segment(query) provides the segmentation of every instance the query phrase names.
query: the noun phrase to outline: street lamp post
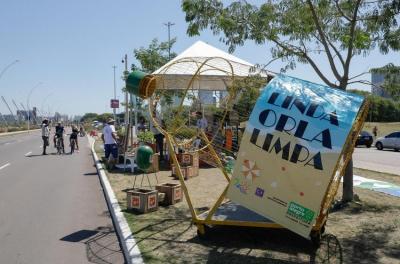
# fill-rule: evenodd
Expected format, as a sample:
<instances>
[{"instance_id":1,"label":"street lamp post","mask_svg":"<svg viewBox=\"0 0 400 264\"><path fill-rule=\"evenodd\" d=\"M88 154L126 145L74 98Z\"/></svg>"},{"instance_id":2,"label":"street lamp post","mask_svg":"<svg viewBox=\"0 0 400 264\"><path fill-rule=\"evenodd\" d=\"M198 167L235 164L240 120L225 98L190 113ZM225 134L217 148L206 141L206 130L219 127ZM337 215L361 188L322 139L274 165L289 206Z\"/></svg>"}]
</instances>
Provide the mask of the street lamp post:
<instances>
[{"instance_id":1,"label":"street lamp post","mask_svg":"<svg viewBox=\"0 0 400 264\"><path fill-rule=\"evenodd\" d=\"M19 62L19 60L14 60L13 62L4 67L4 68L0 73L0 80L1 78L7 70L15 64Z\"/></svg>"},{"instance_id":2,"label":"street lamp post","mask_svg":"<svg viewBox=\"0 0 400 264\"><path fill-rule=\"evenodd\" d=\"M11 67L15 64L19 62L18 58L17 60L15 60L3 68L3 69L0 73L0 79L1 79L5 72ZM4 120L5 121L4 117L1 114L1 116ZM6 121L6 126L8 126L7 122Z\"/></svg>"},{"instance_id":3,"label":"street lamp post","mask_svg":"<svg viewBox=\"0 0 400 264\"><path fill-rule=\"evenodd\" d=\"M45 110L44 112L44 105L48 98L54 94L51 92L45 97L44 98L41 104L40 111L42 115L44 114ZM42 117L43 120L43 115Z\"/></svg>"},{"instance_id":4,"label":"street lamp post","mask_svg":"<svg viewBox=\"0 0 400 264\"><path fill-rule=\"evenodd\" d=\"M114 79L114 100L116 100L116 76L115 78L116 71L115 73L116 69L116 66L114 65L115 66L111 66L113 67ZM114 120L116 120L116 109L114 105L112 106L113 108L113 112Z\"/></svg>"},{"instance_id":5,"label":"street lamp post","mask_svg":"<svg viewBox=\"0 0 400 264\"><path fill-rule=\"evenodd\" d=\"M30 98L33 92L38 86L42 84L40 81L39 83L32 88L29 93L27 99L27 118L28 116L27 124L28 134L30 130L30 106L29 101L30 103Z\"/></svg>"},{"instance_id":6,"label":"street lamp post","mask_svg":"<svg viewBox=\"0 0 400 264\"><path fill-rule=\"evenodd\" d=\"M168 56L169 60L171 59L171 55L170 51L171 49L170 30L171 26L175 25L174 23L168 22L169 23L164 23L164 25L168 27Z\"/></svg>"}]
</instances>

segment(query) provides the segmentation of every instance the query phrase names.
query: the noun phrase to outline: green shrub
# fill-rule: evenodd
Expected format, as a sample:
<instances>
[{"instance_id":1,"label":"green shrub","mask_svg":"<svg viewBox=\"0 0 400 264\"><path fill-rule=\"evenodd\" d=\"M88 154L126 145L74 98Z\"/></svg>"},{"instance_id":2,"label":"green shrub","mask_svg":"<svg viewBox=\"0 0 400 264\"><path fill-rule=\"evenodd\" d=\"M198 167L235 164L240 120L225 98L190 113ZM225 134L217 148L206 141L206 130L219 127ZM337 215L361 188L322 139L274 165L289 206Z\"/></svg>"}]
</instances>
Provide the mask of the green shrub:
<instances>
[{"instance_id":1,"label":"green shrub","mask_svg":"<svg viewBox=\"0 0 400 264\"><path fill-rule=\"evenodd\" d=\"M142 131L137 134L137 137L140 142L150 143L154 143L154 134L150 131Z\"/></svg>"}]
</instances>

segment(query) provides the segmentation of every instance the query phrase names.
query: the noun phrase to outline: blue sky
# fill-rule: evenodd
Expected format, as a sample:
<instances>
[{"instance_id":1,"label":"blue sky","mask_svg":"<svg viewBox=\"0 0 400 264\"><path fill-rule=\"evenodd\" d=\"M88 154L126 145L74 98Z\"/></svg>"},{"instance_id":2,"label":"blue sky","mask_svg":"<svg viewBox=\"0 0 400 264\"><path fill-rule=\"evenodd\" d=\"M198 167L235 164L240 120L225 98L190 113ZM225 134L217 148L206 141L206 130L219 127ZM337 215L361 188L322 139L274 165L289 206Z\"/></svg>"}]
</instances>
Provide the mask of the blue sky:
<instances>
[{"instance_id":1,"label":"blue sky","mask_svg":"<svg viewBox=\"0 0 400 264\"><path fill-rule=\"evenodd\" d=\"M117 97L124 99L121 90L123 83L121 79L123 68L121 59L127 52L129 63L133 62L133 49L148 45L154 37L163 41L167 40L167 27L162 24L170 21L176 24L171 29L171 36L178 39L173 51L179 53L199 39L225 51L228 48L209 32L203 32L201 36L189 38L186 34L186 24L179 0L159 0L145 1L123 0L74 0L66 1L44 0L2 0L0 6L0 70L18 58L21 61L8 69L0 80L0 95L4 96L10 103L12 98L18 103L26 104L29 91L40 82L42 83L33 91L29 104L50 113L56 111L72 115L88 112L110 112L109 101L113 95L113 65L117 66L116 74L117 80ZM352 65L352 73L357 74L370 68L382 66L390 62L396 63L400 62L400 53L392 53L388 55L382 55L373 51L368 57L354 59ZM271 58L268 44L259 47L250 42L237 49L233 54L252 63L267 63ZM300 65L288 74L311 81L321 83L310 67L305 65ZM276 72L285 64L277 61L270 65L269 69ZM1 101L0 112L4 114L9 112ZM328 67L321 58L320 63L322 69L328 71ZM357 85L353 88L370 89L365 86ZM363 77L369 80L369 75Z\"/></svg>"}]
</instances>

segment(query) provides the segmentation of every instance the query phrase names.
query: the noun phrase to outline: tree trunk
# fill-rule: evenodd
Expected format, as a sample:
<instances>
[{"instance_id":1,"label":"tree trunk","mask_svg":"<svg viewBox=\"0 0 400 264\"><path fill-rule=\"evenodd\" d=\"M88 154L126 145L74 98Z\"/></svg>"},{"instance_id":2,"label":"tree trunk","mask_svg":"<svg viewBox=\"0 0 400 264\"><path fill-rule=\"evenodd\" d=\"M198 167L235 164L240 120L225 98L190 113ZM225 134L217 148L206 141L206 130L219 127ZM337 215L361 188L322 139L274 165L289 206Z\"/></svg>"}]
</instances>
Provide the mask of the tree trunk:
<instances>
[{"instance_id":1,"label":"tree trunk","mask_svg":"<svg viewBox=\"0 0 400 264\"><path fill-rule=\"evenodd\" d=\"M342 202L347 203L345 202L349 202L353 200L353 162L351 157L346 167L343 179L343 185Z\"/></svg>"}]
</instances>

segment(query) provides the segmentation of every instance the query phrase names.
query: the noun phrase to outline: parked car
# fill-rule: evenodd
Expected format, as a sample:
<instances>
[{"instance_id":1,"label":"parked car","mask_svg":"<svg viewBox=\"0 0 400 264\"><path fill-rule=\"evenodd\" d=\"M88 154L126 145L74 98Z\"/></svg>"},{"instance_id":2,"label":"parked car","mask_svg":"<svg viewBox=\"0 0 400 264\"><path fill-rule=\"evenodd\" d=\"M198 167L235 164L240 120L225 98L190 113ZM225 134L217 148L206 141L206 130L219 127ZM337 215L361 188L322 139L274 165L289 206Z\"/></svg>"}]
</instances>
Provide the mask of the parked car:
<instances>
[{"instance_id":1,"label":"parked car","mask_svg":"<svg viewBox=\"0 0 400 264\"><path fill-rule=\"evenodd\" d=\"M378 138L376 141L375 145L378 150L382 150L384 148L388 148L396 150L394 151L399 151L400 149L400 131L395 131L397 132L393 132L383 137Z\"/></svg>"},{"instance_id":2,"label":"parked car","mask_svg":"<svg viewBox=\"0 0 400 264\"><path fill-rule=\"evenodd\" d=\"M369 132L365 131L361 131L356 141L356 145L354 146L364 145L368 148L370 148L373 142L373 137Z\"/></svg>"}]
</instances>

